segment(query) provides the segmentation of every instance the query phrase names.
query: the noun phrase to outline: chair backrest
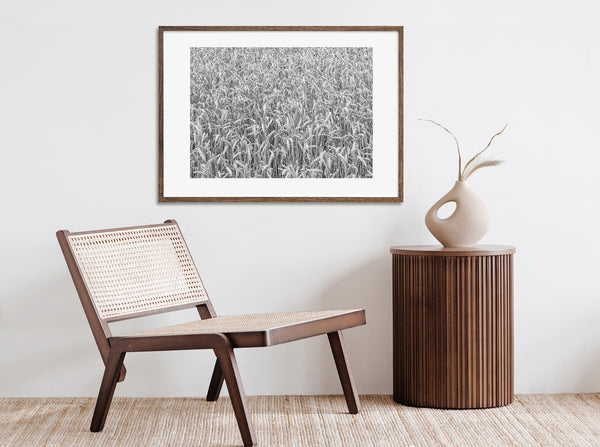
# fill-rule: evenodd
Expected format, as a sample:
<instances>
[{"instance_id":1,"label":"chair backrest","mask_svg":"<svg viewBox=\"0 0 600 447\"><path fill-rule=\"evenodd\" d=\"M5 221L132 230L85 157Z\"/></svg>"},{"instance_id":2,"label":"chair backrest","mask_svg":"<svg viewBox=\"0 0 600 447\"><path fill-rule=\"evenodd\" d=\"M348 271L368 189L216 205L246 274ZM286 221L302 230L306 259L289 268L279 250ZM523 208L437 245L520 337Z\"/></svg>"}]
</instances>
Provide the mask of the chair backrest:
<instances>
[{"instance_id":1,"label":"chair backrest","mask_svg":"<svg viewBox=\"0 0 600 447\"><path fill-rule=\"evenodd\" d=\"M57 235L77 289L85 308L88 299L104 330L108 332L105 323L183 308L197 306L208 302L208 297L183 237L176 222L171 220L163 224L75 233L60 230ZM85 310L89 320L89 309Z\"/></svg>"}]
</instances>

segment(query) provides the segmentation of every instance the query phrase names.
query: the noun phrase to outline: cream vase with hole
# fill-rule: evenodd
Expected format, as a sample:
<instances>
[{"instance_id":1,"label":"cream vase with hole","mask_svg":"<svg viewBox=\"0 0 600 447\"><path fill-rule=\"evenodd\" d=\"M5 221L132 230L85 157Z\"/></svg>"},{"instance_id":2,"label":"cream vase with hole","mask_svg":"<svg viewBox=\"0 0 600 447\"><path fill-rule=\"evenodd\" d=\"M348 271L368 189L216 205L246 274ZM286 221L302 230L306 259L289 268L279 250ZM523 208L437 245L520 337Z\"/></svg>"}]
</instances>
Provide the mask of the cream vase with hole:
<instances>
[{"instance_id":1,"label":"cream vase with hole","mask_svg":"<svg viewBox=\"0 0 600 447\"><path fill-rule=\"evenodd\" d=\"M458 140L452 132L445 127L434 121L425 119L421 121L429 122L439 127L452 136L455 142L458 156L458 178L454 186L449 192L433 205L426 215L425 220L426 226L437 240L447 247L473 247L487 232L491 223L491 214L490 209L483 197L467 185L466 180L475 172L482 168L501 165L502 160L485 160L482 156L490 147L494 139L499 135L503 133L507 126L492 136L487 145L475 155L463 166L462 157ZM444 219L438 218L438 212L441 207L448 202L456 202L456 208L452 215Z\"/></svg>"},{"instance_id":2,"label":"cream vase with hole","mask_svg":"<svg viewBox=\"0 0 600 447\"><path fill-rule=\"evenodd\" d=\"M491 215L490 208L481 195L474 190L464 181L457 181L452 189L432 206L426 215L425 222L428 229L441 244L447 247L473 247L487 232L491 223ZM444 219L438 218L438 211L445 203L456 202L456 208L452 215Z\"/></svg>"}]
</instances>

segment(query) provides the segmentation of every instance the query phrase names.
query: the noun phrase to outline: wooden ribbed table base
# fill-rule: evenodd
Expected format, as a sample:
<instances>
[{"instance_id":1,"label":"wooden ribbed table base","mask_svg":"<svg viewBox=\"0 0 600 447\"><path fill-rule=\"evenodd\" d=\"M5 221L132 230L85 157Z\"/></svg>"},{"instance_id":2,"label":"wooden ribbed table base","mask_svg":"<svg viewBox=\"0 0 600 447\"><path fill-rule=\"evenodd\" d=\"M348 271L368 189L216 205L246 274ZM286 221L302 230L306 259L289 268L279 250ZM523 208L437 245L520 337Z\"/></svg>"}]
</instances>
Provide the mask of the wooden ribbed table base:
<instances>
[{"instance_id":1,"label":"wooden ribbed table base","mask_svg":"<svg viewBox=\"0 0 600 447\"><path fill-rule=\"evenodd\" d=\"M394 381L394 401L407 405L442 408L473 408L496 407L510 404L514 399L513 376L513 248L504 246L480 246L472 249L420 246L416 247L392 247L393 257Z\"/></svg>"}]
</instances>

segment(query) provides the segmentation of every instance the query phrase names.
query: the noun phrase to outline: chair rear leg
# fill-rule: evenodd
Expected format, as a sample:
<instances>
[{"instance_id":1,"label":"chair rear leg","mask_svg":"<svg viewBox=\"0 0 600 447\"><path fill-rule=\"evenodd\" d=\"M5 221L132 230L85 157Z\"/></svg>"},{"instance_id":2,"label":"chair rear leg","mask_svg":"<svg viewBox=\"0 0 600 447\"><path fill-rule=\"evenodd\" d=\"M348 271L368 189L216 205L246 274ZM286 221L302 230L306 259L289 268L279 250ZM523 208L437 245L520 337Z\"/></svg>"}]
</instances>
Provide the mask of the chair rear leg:
<instances>
[{"instance_id":1,"label":"chair rear leg","mask_svg":"<svg viewBox=\"0 0 600 447\"><path fill-rule=\"evenodd\" d=\"M346 351L343 337L341 331L327 333L328 336L333 355L338 372L345 397L350 414L357 414L360 410L360 402L350 367Z\"/></svg>"},{"instance_id":2,"label":"chair rear leg","mask_svg":"<svg viewBox=\"0 0 600 447\"><path fill-rule=\"evenodd\" d=\"M209 401L216 401L218 398L223 385L224 377L222 370L219 363L219 361L217 358L214 368L206 399Z\"/></svg>"},{"instance_id":3,"label":"chair rear leg","mask_svg":"<svg viewBox=\"0 0 600 447\"><path fill-rule=\"evenodd\" d=\"M243 441L245 447L250 447L256 445L256 439L251 419L247 409L247 403L240 376L235 356L232 347L230 346L216 351L218 356L218 364L226 383L236 418Z\"/></svg>"},{"instance_id":4,"label":"chair rear leg","mask_svg":"<svg viewBox=\"0 0 600 447\"><path fill-rule=\"evenodd\" d=\"M97 432L102 431L115 389L117 383L121 373L121 369L126 352L121 352L111 351L107 361L94 412L90 429L93 432Z\"/></svg>"}]
</instances>

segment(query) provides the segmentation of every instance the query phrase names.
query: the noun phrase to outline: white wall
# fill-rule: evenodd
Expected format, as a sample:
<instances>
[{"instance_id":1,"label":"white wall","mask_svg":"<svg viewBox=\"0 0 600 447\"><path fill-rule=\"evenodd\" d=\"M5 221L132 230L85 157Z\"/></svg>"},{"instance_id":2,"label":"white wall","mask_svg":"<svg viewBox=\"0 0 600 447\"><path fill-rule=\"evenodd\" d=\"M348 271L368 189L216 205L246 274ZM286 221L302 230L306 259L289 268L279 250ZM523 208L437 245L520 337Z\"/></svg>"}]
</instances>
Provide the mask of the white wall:
<instances>
[{"instance_id":1,"label":"white wall","mask_svg":"<svg viewBox=\"0 0 600 447\"><path fill-rule=\"evenodd\" d=\"M438 120L456 132L466 153L474 153L506 122L510 124L493 149L506 165L476 173L471 182L488 200L493 210L493 227L482 243L515 244L515 356L517 393L600 391L600 276L599 147L600 11L596 0L479 2L473 1L400 2L376 0L279 2L119 1L4 1L0 7L0 148L1 233L0 268L0 396L90 396L96 393L103 368L53 233L58 229L78 230L149 223L175 217L180 222L218 313L366 307L368 325L347 332L347 343L360 393L391 393L391 245L435 243L422 222L427 208L453 185L456 162L452 140L431 125L417 121L418 116ZM157 204L157 25L405 25L405 202L401 204ZM325 337L268 349L239 351L239 363L248 394L341 393ZM205 394L212 367L212 353L129 354L129 379L117 388L119 395L192 396ZM167 319L159 316L152 324L190 320L196 316L192 311Z\"/></svg>"}]
</instances>

